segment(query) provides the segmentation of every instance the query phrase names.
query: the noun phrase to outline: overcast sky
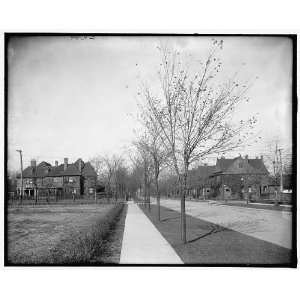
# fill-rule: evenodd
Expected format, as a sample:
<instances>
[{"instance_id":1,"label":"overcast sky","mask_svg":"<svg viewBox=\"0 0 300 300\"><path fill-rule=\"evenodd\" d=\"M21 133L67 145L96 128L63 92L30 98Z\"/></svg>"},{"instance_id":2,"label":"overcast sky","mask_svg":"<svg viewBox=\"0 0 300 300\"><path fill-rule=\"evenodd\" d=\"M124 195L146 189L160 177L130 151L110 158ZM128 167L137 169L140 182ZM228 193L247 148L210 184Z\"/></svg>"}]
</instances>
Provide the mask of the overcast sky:
<instances>
[{"instance_id":1,"label":"overcast sky","mask_svg":"<svg viewBox=\"0 0 300 300\"><path fill-rule=\"evenodd\" d=\"M166 40L170 45L183 52L190 54L191 60L205 59L212 37L123 37L72 38L68 37L24 37L11 39L8 46L8 60L9 64L8 83L8 167L15 170L19 168L19 156L15 149L23 149L25 167L29 164L30 159L35 158L39 162L44 160L53 164L56 159L61 163L65 156L71 161L81 157L84 161L97 154L125 153L127 148L134 136L134 130L137 126L134 116L137 112L137 95L140 82L144 80L156 87L159 64L159 53L156 48L161 40ZM224 50L220 54L223 64L223 70L220 76L220 80L230 77L236 70L240 70L240 75L243 79L259 77L247 95L251 98L249 104L241 105L236 114L237 119L245 118L258 113L257 131L262 138L259 143L246 147L242 155L257 156L265 151L265 144L274 137L278 137L286 148L291 145L291 117L292 45L290 40L286 38L256 37L221 37L224 41ZM232 153L227 156L236 155Z\"/></svg>"}]
</instances>

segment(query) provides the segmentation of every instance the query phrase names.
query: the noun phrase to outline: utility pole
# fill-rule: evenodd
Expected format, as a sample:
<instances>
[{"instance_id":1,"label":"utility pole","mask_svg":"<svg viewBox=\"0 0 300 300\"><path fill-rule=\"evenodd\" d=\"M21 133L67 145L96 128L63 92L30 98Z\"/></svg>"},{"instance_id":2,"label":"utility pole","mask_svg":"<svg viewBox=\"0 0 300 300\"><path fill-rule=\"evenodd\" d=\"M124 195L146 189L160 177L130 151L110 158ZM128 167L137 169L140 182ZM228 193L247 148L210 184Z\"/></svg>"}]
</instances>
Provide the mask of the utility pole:
<instances>
[{"instance_id":1,"label":"utility pole","mask_svg":"<svg viewBox=\"0 0 300 300\"><path fill-rule=\"evenodd\" d=\"M280 163L280 191L282 194L283 190L283 170L282 161L281 150L283 149L278 149L279 153Z\"/></svg>"},{"instance_id":2,"label":"utility pole","mask_svg":"<svg viewBox=\"0 0 300 300\"><path fill-rule=\"evenodd\" d=\"M22 154L22 150L16 150L18 153L19 151L20 157L21 173L21 196L20 194L21 198L21 202L22 202L23 190L23 167Z\"/></svg>"}]
</instances>

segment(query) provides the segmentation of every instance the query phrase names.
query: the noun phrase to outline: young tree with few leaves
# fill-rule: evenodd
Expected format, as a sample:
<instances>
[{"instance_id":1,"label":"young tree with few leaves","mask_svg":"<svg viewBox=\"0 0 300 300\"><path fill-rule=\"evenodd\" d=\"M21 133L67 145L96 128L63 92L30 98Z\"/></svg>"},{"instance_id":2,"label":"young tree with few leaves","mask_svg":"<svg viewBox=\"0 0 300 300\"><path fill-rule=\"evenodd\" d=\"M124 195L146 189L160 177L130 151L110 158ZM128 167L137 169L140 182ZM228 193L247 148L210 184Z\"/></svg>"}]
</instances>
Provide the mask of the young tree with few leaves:
<instances>
[{"instance_id":1,"label":"young tree with few leaves","mask_svg":"<svg viewBox=\"0 0 300 300\"><path fill-rule=\"evenodd\" d=\"M152 158L148 147L146 134L133 142L133 144L135 147L136 151L136 155L132 160L136 166L141 166L143 171L144 187L144 203L149 205L148 206L149 211L150 209L150 191L151 183L153 179L153 172L154 170Z\"/></svg>"},{"instance_id":2,"label":"young tree with few leaves","mask_svg":"<svg viewBox=\"0 0 300 300\"><path fill-rule=\"evenodd\" d=\"M168 163L169 154L163 146L161 141L160 134L157 127L154 127L152 123L147 121L144 118L144 123L146 127L147 133L136 142L140 150L144 151L149 154L151 159L150 163L153 169L153 175L157 204L158 215L156 216L160 222L160 196L159 177L162 170Z\"/></svg>"},{"instance_id":3,"label":"young tree with few leaves","mask_svg":"<svg viewBox=\"0 0 300 300\"><path fill-rule=\"evenodd\" d=\"M232 120L235 108L242 101L249 101L245 94L251 83L240 83L237 78L237 74L224 83L218 83L217 76L221 69L222 64L217 54L223 47L223 41L213 40L213 44L205 61L199 65L196 71L191 72L188 66L181 58L181 54L177 51L171 51L165 47L158 47L161 54L161 61L159 75L161 86L161 92L158 96L148 87L144 85L140 92L143 99L141 106L143 112L146 111L150 115L149 120L159 128L160 138L167 152L171 153L172 164L180 181L181 201L181 239L186 244L186 227L185 204L188 171L191 164L213 154L221 154L235 149L243 145L246 138L242 138L242 133L249 134L244 131L257 122L254 117L246 121L241 120L239 124L233 124Z\"/></svg>"}]
</instances>

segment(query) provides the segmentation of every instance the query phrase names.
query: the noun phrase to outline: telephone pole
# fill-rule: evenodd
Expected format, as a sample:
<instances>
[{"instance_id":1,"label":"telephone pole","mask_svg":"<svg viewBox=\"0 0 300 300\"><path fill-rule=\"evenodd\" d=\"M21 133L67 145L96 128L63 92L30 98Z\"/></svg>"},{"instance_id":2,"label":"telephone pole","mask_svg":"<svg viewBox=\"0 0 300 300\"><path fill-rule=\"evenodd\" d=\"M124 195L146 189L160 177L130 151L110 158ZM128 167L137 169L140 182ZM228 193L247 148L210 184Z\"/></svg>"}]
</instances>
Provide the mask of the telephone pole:
<instances>
[{"instance_id":1,"label":"telephone pole","mask_svg":"<svg viewBox=\"0 0 300 300\"><path fill-rule=\"evenodd\" d=\"M17 150L15 151L19 152L20 156L21 172L21 195L20 193L21 198L21 202L22 202L23 190L23 167L22 154L22 150Z\"/></svg>"},{"instance_id":2,"label":"telephone pole","mask_svg":"<svg viewBox=\"0 0 300 300\"><path fill-rule=\"evenodd\" d=\"M283 191L283 170L282 161L281 150L283 149L278 149L280 161L280 190L282 194Z\"/></svg>"}]
</instances>

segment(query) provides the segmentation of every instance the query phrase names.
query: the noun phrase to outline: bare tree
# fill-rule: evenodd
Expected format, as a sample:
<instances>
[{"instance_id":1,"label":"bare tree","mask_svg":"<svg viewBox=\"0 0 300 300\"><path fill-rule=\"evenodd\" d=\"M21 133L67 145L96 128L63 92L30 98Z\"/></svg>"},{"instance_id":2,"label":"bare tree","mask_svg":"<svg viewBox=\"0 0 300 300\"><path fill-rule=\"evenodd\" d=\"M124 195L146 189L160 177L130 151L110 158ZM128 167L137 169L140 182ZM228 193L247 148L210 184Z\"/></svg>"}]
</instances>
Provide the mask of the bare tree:
<instances>
[{"instance_id":1,"label":"bare tree","mask_svg":"<svg viewBox=\"0 0 300 300\"><path fill-rule=\"evenodd\" d=\"M164 168L168 165L170 154L165 148L162 143L160 129L155 122L151 122L151 115L145 111L141 119L142 123L145 127L146 133L143 137L139 139L138 144L143 150L149 153L152 161L155 189L157 204L157 217L160 222L160 196L159 177L162 170Z\"/></svg>"},{"instance_id":2,"label":"bare tree","mask_svg":"<svg viewBox=\"0 0 300 300\"><path fill-rule=\"evenodd\" d=\"M250 86L250 81L243 83L238 82L237 75L220 85L216 79L222 64L216 53L223 48L223 41L214 40L205 63L200 63L198 71L190 72L188 67L181 58L181 54L177 51L171 51L165 47L158 47L161 54L161 62L159 74L161 86L161 93L157 96L144 84L140 92L144 100L142 104L143 110L150 114L149 120L160 129L160 138L167 152L171 153L172 164L180 181L181 207L181 239L186 244L186 227L185 204L188 171L191 164L213 154L225 153L241 146L249 134L246 130L254 126L257 120L253 117L246 121L241 120L237 125L232 123L233 111L242 100L249 101L245 94Z\"/></svg>"},{"instance_id":3,"label":"bare tree","mask_svg":"<svg viewBox=\"0 0 300 300\"><path fill-rule=\"evenodd\" d=\"M147 142L147 139L146 134L135 141L133 143L137 151L136 150L137 155L136 156L133 160L136 165L138 165L142 166L143 171L144 187L144 203L148 203L148 208L150 211L150 189L153 176L154 167L153 165L153 161L152 161Z\"/></svg>"},{"instance_id":4,"label":"bare tree","mask_svg":"<svg viewBox=\"0 0 300 300\"><path fill-rule=\"evenodd\" d=\"M142 181L143 175L143 170L142 165L133 159L134 162L128 172L128 180L127 187L130 195L136 199L138 195L137 192L140 190L143 183L143 179Z\"/></svg>"},{"instance_id":5,"label":"bare tree","mask_svg":"<svg viewBox=\"0 0 300 300\"><path fill-rule=\"evenodd\" d=\"M109 197L112 195L114 196L115 200L117 200L120 193L120 181L122 177L121 173L125 174L124 173L124 162L122 157L117 155L107 156L109 155L103 156L98 155L92 159L91 158L91 162L95 168L100 180L104 182L106 192Z\"/></svg>"},{"instance_id":6,"label":"bare tree","mask_svg":"<svg viewBox=\"0 0 300 300\"><path fill-rule=\"evenodd\" d=\"M94 157L89 160L93 167L94 167L95 171L97 174L97 176L99 176L105 165L104 166L104 161L103 156L99 155L98 155Z\"/></svg>"},{"instance_id":7,"label":"bare tree","mask_svg":"<svg viewBox=\"0 0 300 300\"><path fill-rule=\"evenodd\" d=\"M292 172L292 152L290 148L289 147L285 147L283 142L281 141L279 137L275 137L266 142L266 143L264 147L265 151L263 152L264 160L268 168L268 169L272 171L270 172L275 178L280 176L281 166L280 159L280 155L279 151L281 151L282 157L281 156L282 162L282 170L284 174L291 174Z\"/></svg>"}]
</instances>

